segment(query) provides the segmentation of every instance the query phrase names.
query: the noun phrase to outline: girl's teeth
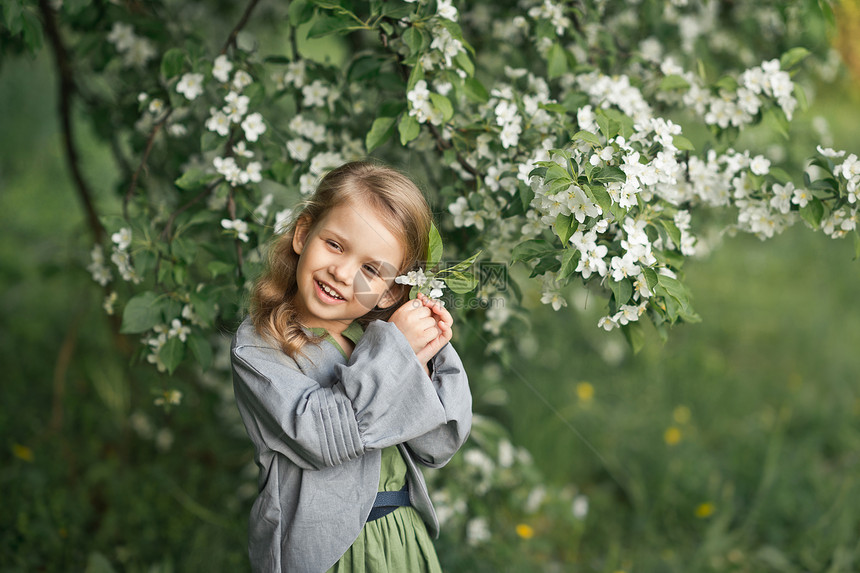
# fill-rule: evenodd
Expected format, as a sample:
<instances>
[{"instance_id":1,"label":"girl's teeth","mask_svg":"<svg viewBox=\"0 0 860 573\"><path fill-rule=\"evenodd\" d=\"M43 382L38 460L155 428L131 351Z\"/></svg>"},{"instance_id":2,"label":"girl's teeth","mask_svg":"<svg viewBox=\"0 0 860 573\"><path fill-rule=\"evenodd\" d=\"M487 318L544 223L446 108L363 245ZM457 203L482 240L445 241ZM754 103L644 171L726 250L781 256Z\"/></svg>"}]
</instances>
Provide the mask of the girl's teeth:
<instances>
[{"instance_id":1,"label":"girl's teeth","mask_svg":"<svg viewBox=\"0 0 860 573\"><path fill-rule=\"evenodd\" d=\"M326 285L322 283L318 283L325 292L331 296L335 298L342 299L342 297L338 295Z\"/></svg>"}]
</instances>

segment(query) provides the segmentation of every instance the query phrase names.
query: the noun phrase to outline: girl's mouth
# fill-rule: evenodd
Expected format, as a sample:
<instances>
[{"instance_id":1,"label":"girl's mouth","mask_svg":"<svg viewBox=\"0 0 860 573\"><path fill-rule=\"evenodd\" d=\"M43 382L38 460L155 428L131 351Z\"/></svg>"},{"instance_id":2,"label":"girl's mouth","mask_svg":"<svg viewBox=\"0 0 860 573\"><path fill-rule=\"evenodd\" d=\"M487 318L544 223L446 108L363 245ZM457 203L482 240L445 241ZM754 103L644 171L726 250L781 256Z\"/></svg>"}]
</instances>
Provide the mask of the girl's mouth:
<instances>
[{"instance_id":1,"label":"girl's mouth","mask_svg":"<svg viewBox=\"0 0 860 573\"><path fill-rule=\"evenodd\" d=\"M341 301L346 300L339 293L332 288L326 284L322 282L317 280L315 282L319 290L323 293L329 298Z\"/></svg>"}]
</instances>

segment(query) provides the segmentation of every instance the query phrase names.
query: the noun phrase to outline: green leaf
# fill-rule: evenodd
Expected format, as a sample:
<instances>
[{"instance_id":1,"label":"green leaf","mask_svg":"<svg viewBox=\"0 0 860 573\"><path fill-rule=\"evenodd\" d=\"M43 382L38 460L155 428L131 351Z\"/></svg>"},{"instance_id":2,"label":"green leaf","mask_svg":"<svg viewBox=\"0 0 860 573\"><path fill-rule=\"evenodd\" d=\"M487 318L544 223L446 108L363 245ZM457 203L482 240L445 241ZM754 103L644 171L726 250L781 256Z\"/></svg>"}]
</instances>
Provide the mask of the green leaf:
<instances>
[{"instance_id":1,"label":"green leaf","mask_svg":"<svg viewBox=\"0 0 860 573\"><path fill-rule=\"evenodd\" d=\"M318 16L313 22L307 33L307 38L312 39L334 34L347 34L353 27L357 23L346 15L336 15L330 16L326 15L324 16Z\"/></svg>"},{"instance_id":2,"label":"green leaf","mask_svg":"<svg viewBox=\"0 0 860 573\"><path fill-rule=\"evenodd\" d=\"M213 361L213 355L212 348L208 341L201 335L195 332L188 336L187 342L194 356L198 363L204 371L209 369Z\"/></svg>"},{"instance_id":3,"label":"green leaf","mask_svg":"<svg viewBox=\"0 0 860 573\"><path fill-rule=\"evenodd\" d=\"M129 300L124 309L120 332L125 334L138 333L148 330L162 322L161 317L162 306L158 303L159 298L157 294L151 291L146 291L135 296Z\"/></svg>"},{"instance_id":4,"label":"green leaf","mask_svg":"<svg viewBox=\"0 0 860 573\"><path fill-rule=\"evenodd\" d=\"M676 226L674 222L666 219L660 219L659 221L668 234L671 239L676 247L680 247L681 243L681 233L677 226Z\"/></svg>"},{"instance_id":5,"label":"green leaf","mask_svg":"<svg viewBox=\"0 0 860 573\"><path fill-rule=\"evenodd\" d=\"M763 122L770 127L784 138L789 140L788 125L788 121L784 113L781 109L774 107L769 107L763 114Z\"/></svg>"},{"instance_id":6,"label":"green leaf","mask_svg":"<svg viewBox=\"0 0 860 573\"><path fill-rule=\"evenodd\" d=\"M414 87L417 82L421 80L425 79L423 68L419 65L415 65L410 73L409 79L407 83L407 91L411 91Z\"/></svg>"},{"instance_id":7,"label":"green leaf","mask_svg":"<svg viewBox=\"0 0 860 573\"><path fill-rule=\"evenodd\" d=\"M581 253L578 249L572 248L566 249L562 256L561 268L559 269L557 278L560 280L566 278L574 272L581 258Z\"/></svg>"},{"instance_id":8,"label":"green leaf","mask_svg":"<svg viewBox=\"0 0 860 573\"><path fill-rule=\"evenodd\" d=\"M588 131L580 130L573 136L572 141L584 141L590 144L595 147L600 147L602 146L598 136Z\"/></svg>"},{"instance_id":9,"label":"green leaf","mask_svg":"<svg viewBox=\"0 0 860 573\"><path fill-rule=\"evenodd\" d=\"M732 92L736 91L738 88L738 84L736 79L730 76L723 76L715 83L715 87L723 89Z\"/></svg>"},{"instance_id":10,"label":"green leaf","mask_svg":"<svg viewBox=\"0 0 860 573\"><path fill-rule=\"evenodd\" d=\"M607 141L615 137L618 133L619 124L611 120L606 114L604 110L600 109L596 115L596 121L604 137Z\"/></svg>"},{"instance_id":11,"label":"green leaf","mask_svg":"<svg viewBox=\"0 0 860 573\"><path fill-rule=\"evenodd\" d=\"M199 321L206 325L212 325L217 317L217 313L215 301L210 297L205 296L201 293L194 292L189 295L190 302L194 313Z\"/></svg>"},{"instance_id":12,"label":"green leaf","mask_svg":"<svg viewBox=\"0 0 860 573\"><path fill-rule=\"evenodd\" d=\"M92 551L89 555L84 573L115 573L115 570L112 566L111 562L102 554L96 551Z\"/></svg>"},{"instance_id":13,"label":"green leaf","mask_svg":"<svg viewBox=\"0 0 860 573\"><path fill-rule=\"evenodd\" d=\"M631 282L628 278L625 278L618 282L612 280L608 280L608 285L615 298L615 304L620 307L628 302L633 294L633 290Z\"/></svg>"},{"instance_id":14,"label":"green leaf","mask_svg":"<svg viewBox=\"0 0 860 573\"><path fill-rule=\"evenodd\" d=\"M384 1L382 4L382 14L393 20L400 20L409 16L413 12L414 8L412 4L406 4L398 5L396 2Z\"/></svg>"},{"instance_id":15,"label":"green leaf","mask_svg":"<svg viewBox=\"0 0 860 573\"><path fill-rule=\"evenodd\" d=\"M645 332L640 317L640 321L632 322L622 326L621 329L632 349L635 355L644 347L644 345L646 338Z\"/></svg>"},{"instance_id":16,"label":"green leaf","mask_svg":"<svg viewBox=\"0 0 860 573\"><path fill-rule=\"evenodd\" d=\"M198 249L198 244L193 239L187 240L180 238L175 238L170 244L170 251L172 255L178 259L190 264L194 262Z\"/></svg>"},{"instance_id":17,"label":"green leaf","mask_svg":"<svg viewBox=\"0 0 860 573\"><path fill-rule=\"evenodd\" d=\"M860 259L860 232L855 228L854 237L854 243L855 253L854 260Z\"/></svg>"},{"instance_id":18,"label":"green leaf","mask_svg":"<svg viewBox=\"0 0 860 573\"><path fill-rule=\"evenodd\" d=\"M421 30L413 26L409 26L402 34L401 37L404 42L410 49L410 55L416 55L421 51L424 41L424 37Z\"/></svg>"},{"instance_id":19,"label":"green leaf","mask_svg":"<svg viewBox=\"0 0 860 573\"><path fill-rule=\"evenodd\" d=\"M535 196L534 190L528 185L524 184L519 186L518 194L520 198L524 212L528 210L530 206L531 202Z\"/></svg>"},{"instance_id":20,"label":"green leaf","mask_svg":"<svg viewBox=\"0 0 860 573\"><path fill-rule=\"evenodd\" d=\"M646 281L648 287L653 291L658 284L658 276L656 272L653 268L643 266L641 269Z\"/></svg>"},{"instance_id":21,"label":"green leaf","mask_svg":"<svg viewBox=\"0 0 860 573\"><path fill-rule=\"evenodd\" d=\"M443 279L448 288L452 291L459 294L465 294L475 289L478 284L478 280L472 273L456 271L446 276Z\"/></svg>"},{"instance_id":22,"label":"green leaf","mask_svg":"<svg viewBox=\"0 0 860 573\"><path fill-rule=\"evenodd\" d=\"M533 278L539 275L543 275L548 272L554 272L559 270L561 263L558 256L563 249L559 249L540 258L536 266L531 271L529 278Z\"/></svg>"},{"instance_id":23,"label":"green leaf","mask_svg":"<svg viewBox=\"0 0 860 573\"><path fill-rule=\"evenodd\" d=\"M163 56L161 63L161 73L164 78L167 79L173 78L181 73L183 69L185 60L185 53L182 49L176 48L169 49Z\"/></svg>"},{"instance_id":24,"label":"green leaf","mask_svg":"<svg viewBox=\"0 0 860 573\"><path fill-rule=\"evenodd\" d=\"M568 67L566 54L564 48L558 43L554 43L551 47L548 54L547 70L548 78L551 80L561 76L567 72Z\"/></svg>"},{"instance_id":25,"label":"green leaf","mask_svg":"<svg viewBox=\"0 0 860 573\"><path fill-rule=\"evenodd\" d=\"M474 254L466 259L447 269L452 272L459 271L464 271L473 265L475 261L482 251L478 251L478 252Z\"/></svg>"},{"instance_id":26,"label":"green leaf","mask_svg":"<svg viewBox=\"0 0 860 573\"><path fill-rule=\"evenodd\" d=\"M185 350L185 346L178 336L174 336L173 338L169 338L160 349L158 353L159 358L167 369L169 374L172 374L177 367L181 362L184 356Z\"/></svg>"},{"instance_id":27,"label":"green leaf","mask_svg":"<svg viewBox=\"0 0 860 573\"><path fill-rule=\"evenodd\" d=\"M809 50L803 47L796 47L789 50L780 57L780 68L783 70L788 70L793 67L811 54Z\"/></svg>"},{"instance_id":28,"label":"green leaf","mask_svg":"<svg viewBox=\"0 0 860 573\"><path fill-rule=\"evenodd\" d=\"M673 143L675 147L679 150L684 151L694 151L695 147L691 141L687 138L678 134L673 137Z\"/></svg>"},{"instance_id":29,"label":"green leaf","mask_svg":"<svg viewBox=\"0 0 860 573\"><path fill-rule=\"evenodd\" d=\"M402 116L398 126L398 132L399 130L401 144L405 146L405 145L419 136L420 132L420 125L414 116L404 113Z\"/></svg>"},{"instance_id":30,"label":"green leaf","mask_svg":"<svg viewBox=\"0 0 860 573\"><path fill-rule=\"evenodd\" d=\"M20 0L13 0L2 3L2 8L5 26L13 36L17 35L21 30L23 25L22 14L22 4Z\"/></svg>"},{"instance_id":31,"label":"green leaf","mask_svg":"<svg viewBox=\"0 0 860 573\"><path fill-rule=\"evenodd\" d=\"M654 293L663 297L666 305L666 312L671 322L681 318L687 322L698 322L700 319L693 310L690 303L690 294L685 285L676 279L667 276L662 274L658 274L658 285Z\"/></svg>"},{"instance_id":32,"label":"green leaf","mask_svg":"<svg viewBox=\"0 0 860 573\"><path fill-rule=\"evenodd\" d=\"M429 242L427 262L426 268L429 270L435 267L441 259L443 251L443 244L440 233L435 225L431 221L431 227L429 237Z\"/></svg>"},{"instance_id":33,"label":"green leaf","mask_svg":"<svg viewBox=\"0 0 860 573\"><path fill-rule=\"evenodd\" d=\"M795 83L794 87L793 94L796 99L798 103L798 109L802 112L808 111L809 107L808 101L805 92L803 88L799 83Z\"/></svg>"},{"instance_id":34,"label":"green leaf","mask_svg":"<svg viewBox=\"0 0 860 573\"><path fill-rule=\"evenodd\" d=\"M576 230L578 226L578 222L572 214L568 215L560 214L556 217L555 228L557 233L563 244L567 244L570 237Z\"/></svg>"},{"instance_id":35,"label":"green leaf","mask_svg":"<svg viewBox=\"0 0 860 573\"><path fill-rule=\"evenodd\" d=\"M784 184L791 181L791 177L784 169L777 167L770 167L769 174L779 182Z\"/></svg>"},{"instance_id":36,"label":"green leaf","mask_svg":"<svg viewBox=\"0 0 860 573\"><path fill-rule=\"evenodd\" d=\"M824 212L824 207L822 202L818 198L814 198L808 202L806 206L800 208L799 212L802 218L815 229L818 229Z\"/></svg>"},{"instance_id":37,"label":"green leaf","mask_svg":"<svg viewBox=\"0 0 860 573\"><path fill-rule=\"evenodd\" d=\"M548 241L541 239L529 239L515 246L512 251L511 260L512 264L521 261L526 262L545 255L555 253L556 249Z\"/></svg>"},{"instance_id":38,"label":"green leaf","mask_svg":"<svg viewBox=\"0 0 860 573\"><path fill-rule=\"evenodd\" d=\"M207 173L202 170L192 168L173 182L178 187L185 190L193 190L201 188L218 175Z\"/></svg>"},{"instance_id":39,"label":"green leaf","mask_svg":"<svg viewBox=\"0 0 860 573\"><path fill-rule=\"evenodd\" d=\"M590 194L595 201L602 209L604 216L611 211L613 201L603 185L589 185L584 188L588 194L590 190Z\"/></svg>"},{"instance_id":40,"label":"green leaf","mask_svg":"<svg viewBox=\"0 0 860 573\"><path fill-rule=\"evenodd\" d=\"M454 58L454 62L471 78L474 74L475 69L473 63L467 52L460 50Z\"/></svg>"},{"instance_id":41,"label":"green leaf","mask_svg":"<svg viewBox=\"0 0 860 573\"><path fill-rule=\"evenodd\" d=\"M623 183L627 181L627 174L617 166L607 166L597 170L592 180L602 183L619 182Z\"/></svg>"},{"instance_id":42,"label":"green leaf","mask_svg":"<svg viewBox=\"0 0 860 573\"><path fill-rule=\"evenodd\" d=\"M294 28L309 21L313 18L314 8L312 4L306 0L294 0L289 3L288 14L290 25Z\"/></svg>"},{"instance_id":43,"label":"green leaf","mask_svg":"<svg viewBox=\"0 0 860 573\"><path fill-rule=\"evenodd\" d=\"M212 261L208 263L207 268L211 274L213 278L223 274L230 274L236 271L236 266L222 261Z\"/></svg>"},{"instance_id":44,"label":"green leaf","mask_svg":"<svg viewBox=\"0 0 860 573\"><path fill-rule=\"evenodd\" d=\"M430 98L433 104L442 114L444 123L445 122L449 121L453 116L454 111L450 100L445 96L431 92L430 94Z\"/></svg>"},{"instance_id":45,"label":"green leaf","mask_svg":"<svg viewBox=\"0 0 860 573\"><path fill-rule=\"evenodd\" d=\"M485 86L480 81L473 77L467 77L464 82L464 89L466 97L470 100L476 103L486 103L489 99L489 94Z\"/></svg>"},{"instance_id":46,"label":"green leaf","mask_svg":"<svg viewBox=\"0 0 860 573\"><path fill-rule=\"evenodd\" d=\"M374 121L369 132L367 133L365 142L368 153L374 150L386 141L393 135L397 118L395 117L377 117Z\"/></svg>"},{"instance_id":47,"label":"green leaf","mask_svg":"<svg viewBox=\"0 0 860 573\"><path fill-rule=\"evenodd\" d=\"M30 10L24 10L22 14L22 37L31 54L34 54L40 50L43 44L43 29L42 24L35 12Z\"/></svg>"},{"instance_id":48,"label":"green leaf","mask_svg":"<svg viewBox=\"0 0 860 573\"><path fill-rule=\"evenodd\" d=\"M673 74L663 77L658 88L663 91L668 91L682 89L689 89L690 85L682 76Z\"/></svg>"}]
</instances>

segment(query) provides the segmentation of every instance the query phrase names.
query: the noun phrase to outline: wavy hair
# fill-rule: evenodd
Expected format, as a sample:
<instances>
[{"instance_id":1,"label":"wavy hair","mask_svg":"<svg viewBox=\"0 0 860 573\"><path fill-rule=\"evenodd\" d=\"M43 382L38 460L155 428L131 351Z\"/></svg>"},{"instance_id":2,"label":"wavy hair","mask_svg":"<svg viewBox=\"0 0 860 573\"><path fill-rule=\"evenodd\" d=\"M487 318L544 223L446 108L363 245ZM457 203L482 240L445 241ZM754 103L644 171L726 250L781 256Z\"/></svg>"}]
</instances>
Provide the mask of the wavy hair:
<instances>
[{"instance_id":1,"label":"wavy hair","mask_svg":"<svg viewBox=\"0 0 860 573\"><path fill-rule=\"evenodd\" d=\"M351 201L366 201L379 211L382 219L389 222L389 228L400 240L406 254L397 273L402 274L427 258L432 217L428 204L421 191L410 178L393 168L369 161L357 161L342 165L322 178L314 194L305 202L284 233L275 238L269 248L267 267L254 286L250 302L250 315L258 334L273 340L288 355L294 358L301 354L305 344L319 342L322 338L309 336L303 329L294 300L298 290L296 275L299 257L293 248L293 240L299 220L309 222L309 233L333 208ZM387 320L396 309L408 299L409 290L401 285L391 285L401 291L394 304L384 309L374 308L357 320L364 326L373 320Z\"/></svg>"}]
</instances>

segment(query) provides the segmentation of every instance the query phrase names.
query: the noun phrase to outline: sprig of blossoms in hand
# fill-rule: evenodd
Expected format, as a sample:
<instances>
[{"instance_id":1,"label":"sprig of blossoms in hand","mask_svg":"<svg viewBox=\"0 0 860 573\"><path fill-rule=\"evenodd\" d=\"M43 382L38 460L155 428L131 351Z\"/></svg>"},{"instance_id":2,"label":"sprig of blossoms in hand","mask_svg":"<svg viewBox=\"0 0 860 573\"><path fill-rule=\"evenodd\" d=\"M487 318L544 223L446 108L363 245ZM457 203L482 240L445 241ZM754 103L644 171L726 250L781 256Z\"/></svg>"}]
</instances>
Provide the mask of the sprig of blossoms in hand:
<instances>
[{"instance_id":1,"label":"sprig of blossoms in hand","mask_svg":"<svg viewBox=\"0 0 860 573\"><path fill-rule=\"evenodd\" d=\"M478 283L477 278L467 270L473 264L480 253L480 251L467 259L450 267L435 271L428 270L437 266L443 251L442 240L437 228L432 224L430 234L430 243L426 269L419 268L394 278L397 284L411 285L410 299L414 299L420 292L432 299L439 299L443 294L443 289L447 287L452 291L459 294L464 294L474 289Z\"/></svg>"}]
</instances>

